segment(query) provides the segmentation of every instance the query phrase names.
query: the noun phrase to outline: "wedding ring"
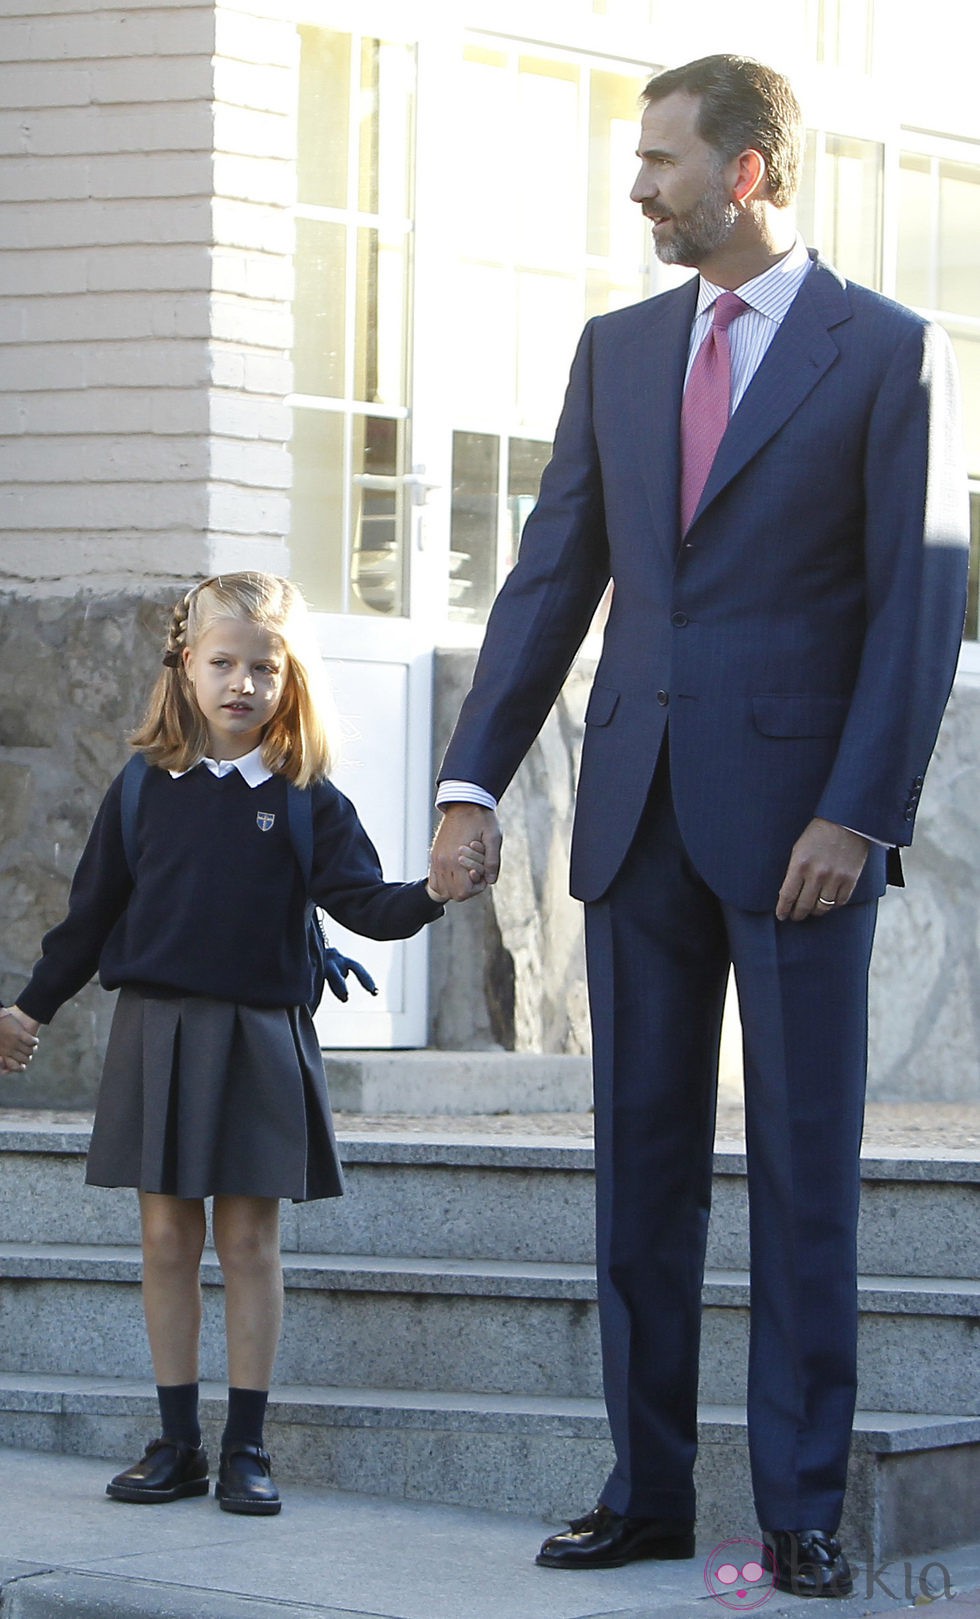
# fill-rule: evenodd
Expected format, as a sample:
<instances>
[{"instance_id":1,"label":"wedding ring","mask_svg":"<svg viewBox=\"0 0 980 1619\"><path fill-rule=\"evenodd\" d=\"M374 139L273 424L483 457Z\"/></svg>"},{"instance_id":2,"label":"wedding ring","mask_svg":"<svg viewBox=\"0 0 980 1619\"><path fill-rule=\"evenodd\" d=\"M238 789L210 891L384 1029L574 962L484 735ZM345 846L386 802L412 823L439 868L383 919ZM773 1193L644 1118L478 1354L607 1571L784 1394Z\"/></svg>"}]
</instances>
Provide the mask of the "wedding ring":
<instances>
[{"instance_id":1,"label":"wedding ring","mask_svg":"<svg viewBox=\"0 0 980 1619\"><path fill-rule=\"evenodd\" d=\"M836 905L836 901L826 899L822 896L818 896L818 900L817 902L827 907L833 907Z\"/></svg>"}]
</instances>

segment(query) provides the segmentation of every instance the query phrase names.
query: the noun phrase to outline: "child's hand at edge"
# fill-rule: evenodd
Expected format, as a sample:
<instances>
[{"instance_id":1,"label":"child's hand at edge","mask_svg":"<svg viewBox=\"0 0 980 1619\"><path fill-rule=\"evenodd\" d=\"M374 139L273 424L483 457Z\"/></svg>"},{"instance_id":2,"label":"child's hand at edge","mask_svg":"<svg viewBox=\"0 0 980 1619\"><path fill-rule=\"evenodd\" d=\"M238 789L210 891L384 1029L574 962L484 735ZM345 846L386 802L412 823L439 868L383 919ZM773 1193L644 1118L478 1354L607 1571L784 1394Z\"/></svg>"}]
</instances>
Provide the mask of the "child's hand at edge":
<instances>
[{"instance_id":1,"label":"child's hand at edge","mask_svg":"<svg viewBox=\"0 0 980 1619\"><path fill-rule=\"evenodd\" d=\"M16 1006L0 1008L0 1064L3 1072L23 1072L32 1058L38 1045L37 1032L39 1025L27 1016Z\"/></svg>"}]
</instances>

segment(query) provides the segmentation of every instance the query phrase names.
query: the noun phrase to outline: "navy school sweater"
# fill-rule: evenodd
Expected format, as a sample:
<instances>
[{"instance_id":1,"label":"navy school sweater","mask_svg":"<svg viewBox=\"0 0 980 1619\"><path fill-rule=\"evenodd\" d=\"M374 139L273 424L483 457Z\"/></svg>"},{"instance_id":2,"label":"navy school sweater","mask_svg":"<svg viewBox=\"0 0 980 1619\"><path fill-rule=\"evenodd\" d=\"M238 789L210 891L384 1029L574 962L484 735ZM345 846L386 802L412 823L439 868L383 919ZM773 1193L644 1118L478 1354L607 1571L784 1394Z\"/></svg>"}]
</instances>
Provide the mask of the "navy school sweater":
<instances>
[{"instance_id":1,"label":"navy school sweater","mask_svg":"<svg viewBox=\"0 0 980 1619\"><path fill-rule=\"evenodd\" d=\"M285 779L278 775L251 789L236 769L220 779L200 765L175 781L166 770L152 768L145 777L139 808L135 887L126 860L121 831L121 773L112 783L102 803L72 883L67 917L42 940L42 956L17 1003L27 1015L44 1024L97 973L106 990L130 984L266 1007L304 1005L311 993L311 969L306 940L304 883L289 834ZM424 882L385 883L376 852L349 800L328 781L313 786L314 860L309 897L348 930L375 939L408 938L444 912L428 895Z\"/></svg>"}]
</instances>

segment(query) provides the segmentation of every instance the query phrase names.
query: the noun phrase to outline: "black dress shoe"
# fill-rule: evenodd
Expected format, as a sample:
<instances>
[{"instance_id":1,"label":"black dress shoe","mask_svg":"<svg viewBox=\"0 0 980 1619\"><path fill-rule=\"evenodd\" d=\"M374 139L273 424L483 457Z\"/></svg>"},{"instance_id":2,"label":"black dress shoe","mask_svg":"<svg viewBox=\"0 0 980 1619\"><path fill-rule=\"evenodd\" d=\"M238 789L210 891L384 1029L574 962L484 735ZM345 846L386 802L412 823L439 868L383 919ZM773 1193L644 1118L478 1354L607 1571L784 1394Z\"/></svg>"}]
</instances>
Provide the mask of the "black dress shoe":
<instances>
[{"instance_id":1,"label":"black dress shoe","mask_svg":"<svg viewBox=\"0 0 980 1619\"><path fill-rule=\"evenodd\" d=\"M763 1531L767 1566L773 1571L775 1589L803 1597L843 1598L852 1595L853 1579L847 1559L836 1536L822 1530Z\"/></svg>"},{"instance_id":2,"label":"black dress shoe","mask_svg":"<svg viewBox=\"0 0 980 1619\"><path fill-rule=\"evenodd\" d=\"M267 1451L257 1444L240 1444L221 1454L218 1481L215 1488L215 1496L222 1510L234 1513L260 1515L273 1515L279 1513L282 1505L277 1487L271 1478L271 1460Z\"/></svg>"},{"instance_id":3,"label":"black dress shoe","mask_svg":"<svg viewBox=\"0 0 980 1619\"><path fill-rule=\"evenodd\" d=\"M568 1531L549 1537L543 1544L536 1558L537 1565L561 1569L590 1569L615 1568L640 1559L674 1560L692 1558L695 1553L694 1523L622 1516L601 1504L583 1517L570 1522Z\"/></svg>"},{"instance_id":4,"label":"black dress shoe","mask_svg":"<svg viewBox=\"0 0 980 1619\"><path fill-rule=\"evenodd\" d=\"M140 1504L154 1504L170 1502L185 1497L205 1495L209 1492L208 1459L202 1444L192 1446L185 1442L160 1438L152 1441L139 1461L113 1478L106 1487L106 1494L113 1499Z\"/></svg>"}]
</instances>

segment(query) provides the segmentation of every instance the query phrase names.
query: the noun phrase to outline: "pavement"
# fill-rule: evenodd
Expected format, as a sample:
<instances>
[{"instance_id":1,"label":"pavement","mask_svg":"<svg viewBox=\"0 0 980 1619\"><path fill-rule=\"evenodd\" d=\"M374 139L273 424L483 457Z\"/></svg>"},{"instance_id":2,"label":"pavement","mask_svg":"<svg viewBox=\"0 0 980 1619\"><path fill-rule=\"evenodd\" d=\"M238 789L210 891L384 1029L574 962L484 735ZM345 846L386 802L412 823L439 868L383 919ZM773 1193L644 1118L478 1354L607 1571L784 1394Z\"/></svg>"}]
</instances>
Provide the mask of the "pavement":
<instances>
[{"instance_id":1,"label":"pavement","mask_svg":"<svg viewBox=\"0 0 980 1619\"><path fill-rule=\"evenodd\" d=\"M715 1547L699 1544L696 1558L686 1563L637 1563L619 1570L570 1574L536 1568L532 1558L548 1527L533 1519L291 1487L283 1480L284 1510L276 1519L250 1519L222 1513L210 1497L147 1508L111 1502L103 1492L112 1464L84 1458L8 1450L0 1452L3 1486L0 1526L0 1614L5 1619L271 1619L528 1619L708 1619L765 1605L766 1615L798 1613L800 1601L759 1584L743 1592L717 1584ZM950 1604L950 1619L980 1619L980 1545L869 1568L856 1558L855 1595L832 1608L836 1619L938 1603ZM751 1545L724 1555L751 1556Z\"/></svg>"}]
</instances>

